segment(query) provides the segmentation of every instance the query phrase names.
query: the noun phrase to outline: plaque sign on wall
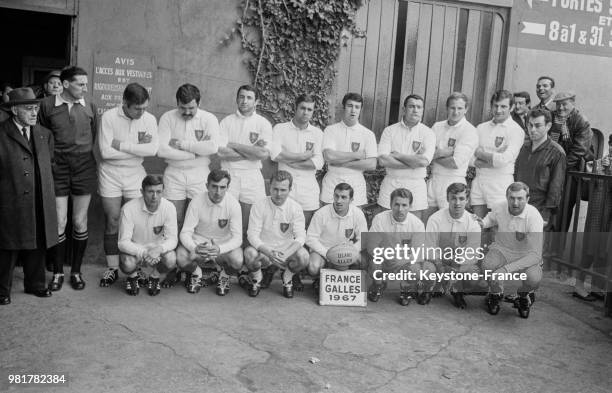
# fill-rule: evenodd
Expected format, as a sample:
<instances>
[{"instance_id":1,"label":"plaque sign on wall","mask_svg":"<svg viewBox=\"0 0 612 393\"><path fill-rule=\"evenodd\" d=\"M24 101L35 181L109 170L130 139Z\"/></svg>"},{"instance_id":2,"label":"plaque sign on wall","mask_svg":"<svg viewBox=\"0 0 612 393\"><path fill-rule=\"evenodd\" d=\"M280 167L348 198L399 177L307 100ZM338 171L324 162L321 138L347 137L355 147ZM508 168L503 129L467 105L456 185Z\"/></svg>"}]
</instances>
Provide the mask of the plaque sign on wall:
<instances>
[{"instance_id":1,"label":"plaque sign on wall","mask_svg":"<svg viewBox=\"0 0 612 393\"><path fill-rule=\"evenodd\" d=\"M122 95L125 88L129 83L137 82L146 88L151 96L155 73L155 68L152 57L122 53L97 52L94 57L93 87L92 96L94 101L98 106L99 115L103 113L107 110L122 104Z\"/></svg>"}]
</instances>

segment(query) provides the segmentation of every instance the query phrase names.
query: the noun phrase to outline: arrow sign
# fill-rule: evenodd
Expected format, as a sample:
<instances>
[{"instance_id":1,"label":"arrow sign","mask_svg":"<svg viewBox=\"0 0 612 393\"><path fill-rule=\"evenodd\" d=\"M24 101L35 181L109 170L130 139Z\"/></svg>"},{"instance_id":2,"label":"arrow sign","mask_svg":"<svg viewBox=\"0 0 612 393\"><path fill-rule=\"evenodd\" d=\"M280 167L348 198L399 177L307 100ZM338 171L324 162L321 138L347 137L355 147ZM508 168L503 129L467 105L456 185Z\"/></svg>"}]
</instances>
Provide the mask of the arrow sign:
<instances>
[{"instance_id":1,"label":"arrow sign","mask_svg":"<svg viewBox=\"0 0 612 393\"><path fill-rule=\"evenodd\" d=\"M521 31L521 33L529 34L538 35L544 36L546 31L546 25L541 23L535 23L522 21L521 23L523 23L524 27Z\"/></svg>"},{"instance_id":2,"label":"arrow sign","mask_svg":"<svg viewBox=\"0 0 612 393\"><path fill-rule=\"evenodd\" d=\"M533 0L526 0L526 1L530 8L533 8ZM548 0L538 0L544 2L548 2Z\"/></svg>"}]
</instances>

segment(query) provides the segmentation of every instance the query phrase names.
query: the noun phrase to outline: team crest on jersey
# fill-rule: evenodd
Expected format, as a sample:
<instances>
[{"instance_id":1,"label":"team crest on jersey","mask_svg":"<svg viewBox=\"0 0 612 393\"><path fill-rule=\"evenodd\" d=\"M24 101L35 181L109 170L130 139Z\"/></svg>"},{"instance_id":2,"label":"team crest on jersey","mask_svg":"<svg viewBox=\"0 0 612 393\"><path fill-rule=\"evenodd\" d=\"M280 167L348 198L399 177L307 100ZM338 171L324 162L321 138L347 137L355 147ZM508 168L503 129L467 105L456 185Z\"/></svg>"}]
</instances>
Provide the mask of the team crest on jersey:
<instances>
[{"instance_id":1,"label":"team crest on jersey","mask_svg":"<svg viewBox=\"0 0 612 393\"><path fill-rule=\"evenodd\" d=\"M501 137L496 137L495 142L495 147L497 148L501 146L504 140L504 137L499 136Z\"/></svg>"},{"instance_id":2,"label":"team crest on jersey","mask_svg":"<svg viewBox=\"0 0 612 393\"><path fill-rule=\"evenodd\" d=\"M348 239L350 239L353 234L353 228L348 228L346 229L345 230L345 237Z\"/></svg>"},{"instance_id":3,"label":"team crest on jersey","mask_svg":"<svg viewBox=\"0 0 612 393\"><path fill-rule=\"evenodd\" d=\"M290 224L288 223L280 223L280 228L281 232L285 233L289 228Z\"/></svg>"},{"instance_id":4,"label":"team crest on jersey","mask_svg":"<svg viewBox=\"0 0 612 393\"><path fill-rule=\"evenodd\" d=\"M249 135L249 141L253 144L255 144L259 138L259 133L254 132L250 132Z\"/></svg>"},{"instance_id":5,"label":"team crest on jersey","mask_svg":"<svg viewBox=\"0 0 612 393\"><path fill-rule=\"evenodd\" d=\"M162 226L155 226L154 228L153 226L153 231L155 235L160 235L158 234L162 233L164 227Z\"/></svg>"},{"instance_id":6,"label":"team crest on jersey","mask_svg":"<svg viewBox=\"0 0 612 393\"><path fill-rule=\"evenodd\" d=\"M219 227L222 228L226 227L228 223L228 219L219 219L218 222Z\"/></svg>"},{"instance_id":7,"label":"team crest on jersey","mask_svg":"<svg viewBox=\"0 0 612 393\"><path fill-rule=\"evenodd\" d=\"M422 144L422 142L418 141L413 141L412 144L413 151L416 152L419 150Z\"/></svg>"},{"instance_id":8,"label":"team crest on jersey","mask_svg":"<svg viewBox=\"0 0 612 393\"><path fill-rule=\"evenodd\" d=\"M204 135L204 130L199 129L195 129L197 130L194 130L195 136L198 141L201 141Z\"/></svg>"},{"instance_id":9,"label":"team crest on jersey","mask_svg":"<svg viewBox=\"0 0 612 393\"><path fill-rule=\"evenodd\" d=\"M408 238L407 239L403 239L401 240L401 244L407 246L407 247L411 247L412 245L412 239Z\"/></svg>"},{"instance_id":10,"label":"team crest on jersey","mask_svg":"<svg viewBox=\"0 0 612 393\"><path fill-rule=\"evenodd\" d=\"M463 233L459 234L458 233L457 240L457 246L464 246L467 242L467 234Z\"/></svg>"},{"instance_id":11,"label":"team crest on jersey","mask_svg":"<svg viewBox=\"0 0 612 393\"><path fill-rule=\"evenodd\" d=\"M352 142L351 144L351 148L352 152L356 152L358 151L360 147L360 143L358 142Z\"/></svg>"},{"instance_id":12,"label":"team crest on jersey","mask_svg":"<svg viewBox=\"0 0 612 393\"><path fill-rule=\"evenodd\" d=\"M306 151L309 151L313 150L314 144L313 142L306 142Z\"/></svg>"},{"instance_id":13,"label":"team crest on jersey","mask_svg":"<svg viewBox=\"0 0 612 393\"><path fill-rule=\"evenodd\" d=\"M515 235L516 239L519 241L523 241L525 239L526 235L526 233L517 231L516 230Z\"/></svg>"},{"instance_id":14,"label":"team crest on jersey","mask_svg":"<svg viewBox=\"0 0 612 393\"><path fill-rule=\"evenodd\" d=\"M456 139L452 138L449 138L447 144L447 146L451 148L454 147L455 147Z\"/></svg>"}]
</instances>

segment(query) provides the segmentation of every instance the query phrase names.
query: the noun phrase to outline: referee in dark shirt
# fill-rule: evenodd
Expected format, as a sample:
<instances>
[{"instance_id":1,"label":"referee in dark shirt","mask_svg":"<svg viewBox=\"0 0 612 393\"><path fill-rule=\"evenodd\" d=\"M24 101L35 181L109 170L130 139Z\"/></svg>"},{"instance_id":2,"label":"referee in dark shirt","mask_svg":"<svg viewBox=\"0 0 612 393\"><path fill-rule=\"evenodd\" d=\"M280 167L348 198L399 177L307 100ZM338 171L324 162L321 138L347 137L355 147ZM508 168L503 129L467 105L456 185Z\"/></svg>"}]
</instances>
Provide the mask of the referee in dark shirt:
<instances>
[{"instance_id":1,"label":"referee in dark shirt","mask_svg":"<svg viewBox=\"0 0 612 393\"><path fill-rule=\"evenodd\" d=\"M86 71L76 66L70 66L61 71L60 78L63 88L62 93L47 97L40 102L39 123L53 132L55 143L53 173L55 188L58 223L59 244L50 251L53 264L53 278L49 285L49 289L56 291L61 289L64 279L63 265L66 261L68 255L72 256L70 284L76 291L86 287L81 274L81 266L88 238L87 216L92 193L96 190L97 184L96 162L93 153L93 148L98 122L97 109L94 104L85 101L84 94L87 90L88 77ZM66 231L69 195L72 199L72 253L67 253Z\"/></svg>"}]
</instances>

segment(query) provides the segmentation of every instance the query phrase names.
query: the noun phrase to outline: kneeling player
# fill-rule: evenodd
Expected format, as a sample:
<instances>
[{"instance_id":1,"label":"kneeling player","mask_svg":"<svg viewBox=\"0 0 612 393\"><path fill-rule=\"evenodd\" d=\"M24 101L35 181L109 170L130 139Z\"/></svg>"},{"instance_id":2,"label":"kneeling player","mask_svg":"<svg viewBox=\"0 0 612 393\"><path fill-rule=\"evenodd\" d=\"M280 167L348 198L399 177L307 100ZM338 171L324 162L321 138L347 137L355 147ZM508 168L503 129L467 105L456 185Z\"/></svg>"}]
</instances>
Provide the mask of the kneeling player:
<instances>
[{"instance_id":1,"label":"kneeling player","mask_svg":"<svg viewBox=\"0 0 612 393\"><path fill-rule=\"evenodd\" d=\"M308 271L313 278L313 288L318 296L319 277L320 271L327 261L326 256L331 247L344 243L351 243L359 252L361 248L361 234L367 231L367 223L363 212L352 204L354 192L352 187L346 183L338 183L335 188L333 194L333 203L325 206L316 211L309 226L306 243L311 250L309 258ZM350 268L366 269L363 257L360 262L355 264Z\"/></svg>"},{"instance_id":2,"label":"kneeling player","mask_svg":"<svg viewBox=\"0 0 612 393\"><path fill-rule=\"evenodd\" d=\"M251 282L249 288L249 296L254 297L259 294L262 277L261 269L274 265L284 270L282 275L283 285L283 295L287 298L293 298L293 290L292 279L294 274L307 267L308 263L308 253L303 247L306 238L304 213L300 205L289 197L293 181L292 175L286 171L280 170L271 178L270 196L257 202L250 211L250 215L247 235L250 246L246 247L244 251L245 263L250 273Z\"/></svg>"},{"instance_id":3,"label":"kneeling player","mask_svg":"<svg viewBox=\"0 0 612 393\"><path fill-rule=\"evenodd\" d=\"M177 236L176 210L173 204L162 197L164 187L162 176L147 175L142 182L142 197L130 201L123 206L121 213L118 247L120 252L120 268L127 275L126 288L127 293L133 296L139 294L139 289L137 269L141 266L149 266L153 269L148 280L148 291L150 296L156 296L161 291L159 282L160 272L164 272L175 267L176 259L175 249L178 241Z\"/></svg>"},{"instance_id":4,"label":"kneeling player","mask_svg":"<svg viewBox=\"0 0 612 393\"><path fill-rule=\"evenodd\" d=\"M489 279L489 292L486 301L490 313L495 315L500 311L499 303L503 296L503 284L497 277L501 273L525 273L526 279L522 281L522 285L518 290L518 297L515 302L521 316L527 318L529 314L529 309L535 298L534 292L539 286L542 276L543 218L534 206L528 204L529 196L529 187L520 181L510 184L506 192L506 201L494 206L494 208L482 221L484 228L498 226L495 240L485 258L483 265L484 274L493 277Z\"/></svg>"},{"instance_id":5,"label":"kneeling player","mask_svg":"<svg viewBox=\"0 0 612 393\"><path fill-rule=\"evenodd\" d=\"M209 261L214 261L222 268L216 290L217 295L223 296L230 291L230 275L239 272L243 264L243 258L241 246L242 240L242 224L240 204L232 195L227 193L231 178L229 172L222 170L214 170L209 173L206 186L207 192L197 195L189 205L180 235L180 244L177 250L177 262L180 269L192 273L187 289L189 293L198 293L202 285L202 270L199 264L203 264Z\"/></svg>"},{"instance_id":6,"label":"kneeling player","mask_svg":"<svg viewBox=\"0 0 612 393\"><path fill-rule=\"evenodd\" d=\"M425 230L424 224L418 217L410 212L413 201L413 195L407 188L397 188L390 195L390 204L391 210L381 212L374 217L370 231L380 235L368 235L374 240L367 248L370 255L374 255L374 247L383 248L387 247L394 248L398 245L411 245L418 246L422 243ZM385 280L378 280L374 270L380 270L380 273L398 273L404 271L412 273L416 279L401 281L400 286L401 290L400 301L402 305L408 305L411 299L417 297L417 287L420 270L428 270L435 273L435 267L430 262L422 261L412 261L408 259L395 258L386 260L382 264L372 263L371 268L374 282L368 292L368 299L373 302L378 302L387 284ZM428 302L424 297L421 301Z\"/></svg>"},{"instance_id":7,"label":"kneeling player","mask_svg":"<svg viewBox=\"0 0 612 393\"><path fill-rule=\"evenodd\" d=\"M427 234L427 245L435 250L429 257L436 265L436 270L441 273L453 272L466 273L480 273L477 250L480 248L481 230L477 221L470 213L465 211L469 196L469 190L464 183L453 183L446 188L447 207L437 211L428 219L426 230ZM459 308L466 308L466 303L464 297L464 291L469 287L473 286L472 281L462 280L449 283L455 306ZM438 282L438 289L435 293L443 294L446 290L444 283Z\"/></svg>"}]
</instances>

